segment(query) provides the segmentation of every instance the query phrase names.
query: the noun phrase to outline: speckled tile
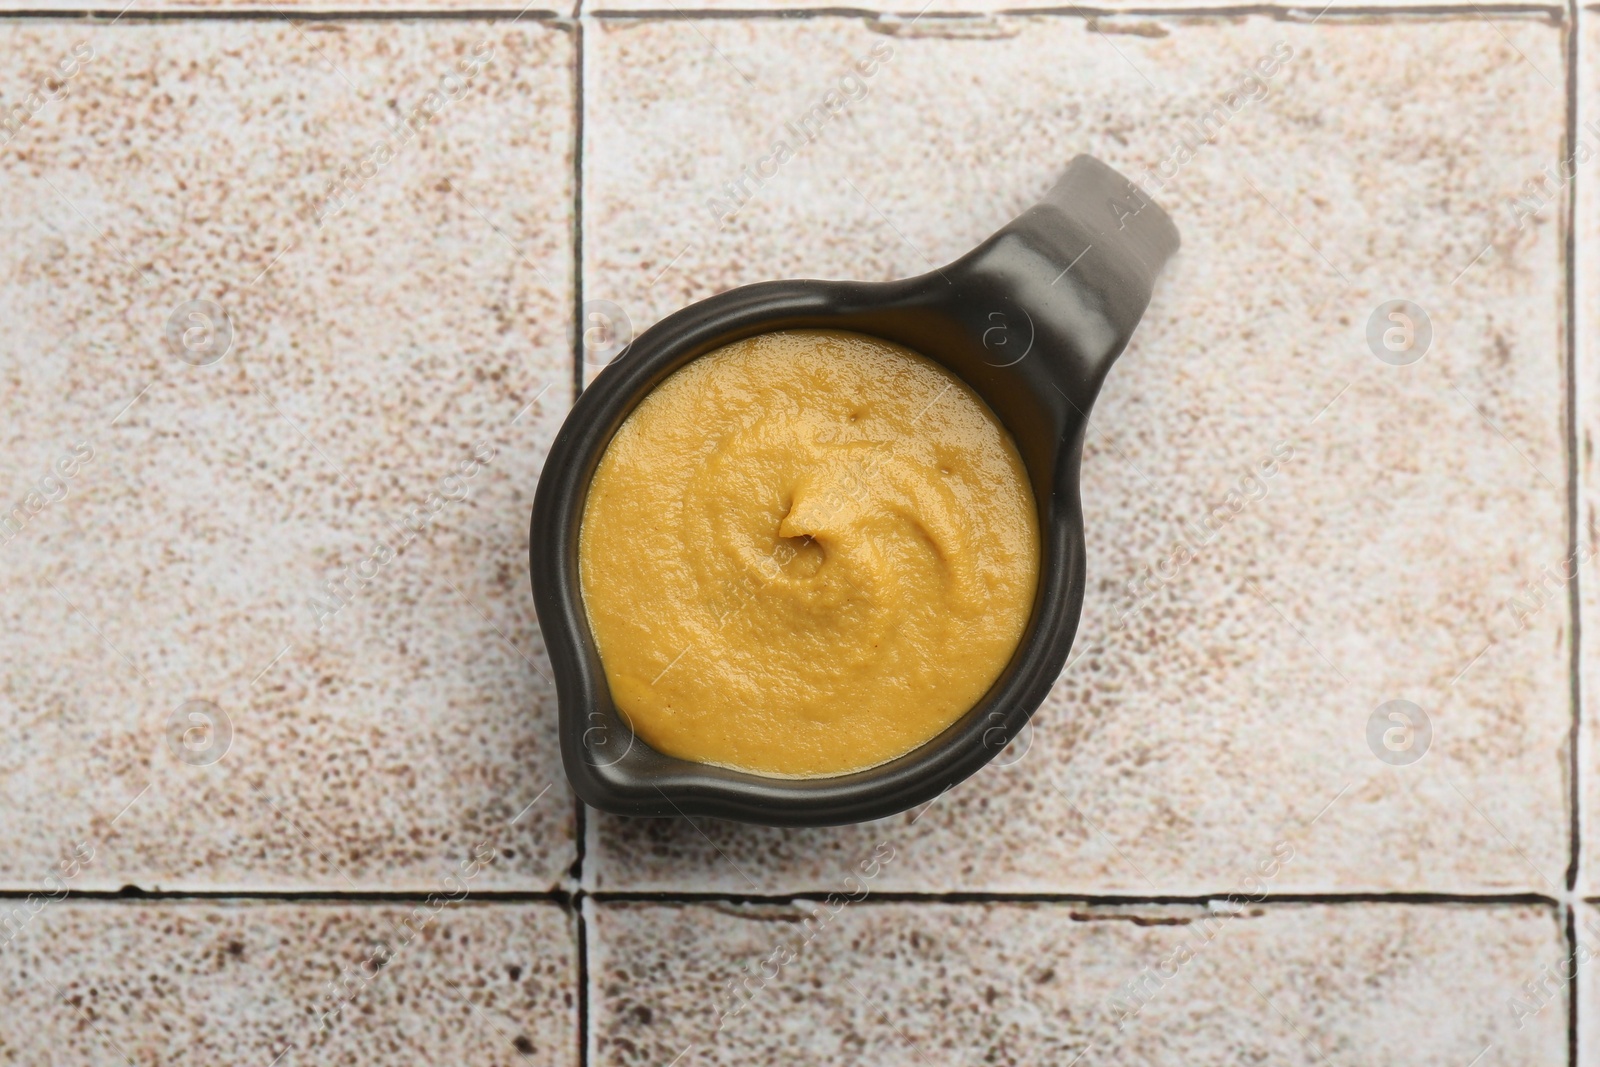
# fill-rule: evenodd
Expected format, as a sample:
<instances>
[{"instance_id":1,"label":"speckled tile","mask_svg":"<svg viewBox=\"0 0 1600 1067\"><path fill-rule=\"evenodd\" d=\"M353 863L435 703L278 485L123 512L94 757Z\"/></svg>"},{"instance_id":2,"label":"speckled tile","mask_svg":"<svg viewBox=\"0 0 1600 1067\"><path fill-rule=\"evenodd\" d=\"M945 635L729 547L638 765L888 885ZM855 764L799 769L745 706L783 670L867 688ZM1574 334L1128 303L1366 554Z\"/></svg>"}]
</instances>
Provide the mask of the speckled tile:
<instances>
[{"instance_id":1,"label":"speckled tile","mask_svg":"<svg viewBox=\"0 0 1600 1067\"><path fill-rule=\"evenodd\" d=\"M577 1064L578 1050L576 935L571 917L554 905L441 906L422 899L415 904L351 905L325 903L111 902L53 904L37 915L0 951L0 990L9 1009L0 1023L0 1059L36 1065L228 1063L301 1067L308 1064Z\"/></svg>"},{"instance_id":2,"label":"speckled tile","mask_svg":"<svg viewBox=\"0 0 1600 1067\"><path fill-rule=\"evenodd\" d=\"M526 584L527 516L542 457L572 394L572 34L537 22L166 22L97 27L31 20L0 25L4 95L20 92L35 59L68 54L87 33L94 56L0 151L2 484L23 522L0 548L5 675L0 711L9 739L0 773L0 885L37 886L59 850L88 839L98 848L74 888L424 888L484 841L499 850L481 885L540 890L560 881L575 857L574 814L556 754L554 698ZM353 176L341 209L326 194L341 168ZM191 701L228 728L208 734ZM420 134L395 132L413 114Z\"/></svg>"},{"instance_id":3,"label":"speckled tile","mask_svg":"<svg viewBox=\"0 0 1600 1067\"><path fill-rule=\"evenodd\" d=\"M988 39L889 35L862 19L603 21L585 35L585 293L593 329L620 310L636 331L676 307L737 284L775 277L891 278L922 272L961 253L1040 195L1070 156L1086 150L1147 181L1185 239L1133 344L1108 379L1087 442L1083 483L1090 579L1079 643L1026 745L921 813L866 827L780 832L708 822L592 820L588 865L598 889L830 890L879 837L901 846L884 885L905 889L1207 894L1237 883L1278 840L1294 842L1297 858L1275 876L1275 890L1561 891L1570 855L1565 744L1571 722L1568 628L1560 610L1520 617L1507 608L1524 583L1566 555L1563 233L1557 206L1519 220L1508 202L1561 152L1565 116L1563 30L1546 17L1285 22L1259 17L1160 20L1161 35L1119 37L1115 50L1077 18L1013 18ZM1415 300L1431 321L1431 345L1408 366L1380 360L1384 301ZM1275 49L1289 54L1258 89L1233 94L1230 121L1171 173L1183 127L1223 100ZM842 84L855 95L809 144L786 129L877 47L873 75ZM1174 547L1213 508L1231 519L1188 561ZM1412 701L1429 719L1427 737L1390 718L1389 700ZM725 186L758 165L766 176L737 207ZM1246 480L1276 450L1293 450L1268 480ZM778 139L796 141L783 164L770 163Z\"/></svg>"},{"instance_id":4,"label":"speckled tile","mask_svg":"<svg viewBox=\"0 0 1600 1067\"><path fill-rule=\"evenodd\" d=\"M1518 987L1567 954L1553 909L1527 906L1303 905L1246 906L1238 915L1192 907L1092 908L1063 904L913 905L872 903L869 898L807 928L798 906L601 904L590 927L594 1067L669 1063L688 1048L695 1064L1067 1064L1231 1064L1566 1065L1567 1011L1564 994L1524 1019L1507 1008Z\"/></svg>"}]
</instances>

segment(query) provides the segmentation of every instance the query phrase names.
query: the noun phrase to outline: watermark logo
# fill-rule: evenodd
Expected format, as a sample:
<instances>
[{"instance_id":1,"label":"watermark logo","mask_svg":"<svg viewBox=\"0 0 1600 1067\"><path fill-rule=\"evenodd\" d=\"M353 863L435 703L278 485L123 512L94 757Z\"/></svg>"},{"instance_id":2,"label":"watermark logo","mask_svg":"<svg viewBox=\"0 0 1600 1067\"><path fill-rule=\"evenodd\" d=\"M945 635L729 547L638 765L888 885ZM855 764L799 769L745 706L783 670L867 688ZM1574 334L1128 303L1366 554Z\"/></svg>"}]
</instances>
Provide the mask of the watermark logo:
<instances>
[{"instance_id":1,"label":"watermark logo","mask_svg":"<svg viewBox=\"0 0 1600 1067\"><path fill-rule=\"evenodd\" d=\"M993 751L998 750L991 761L991 766L1008 768L1019 763L1030 752L1033 741L1033 727L1030 719L1014 736L1008 737L1004 712L992 711L986 717L986 727L981 737L983 748Z\"/></svg>"},{"instance_id":2,"label":"watermark logo","mask_svg":"<svg viewBox=\"0 0 1600 1067\"><path fill-rule=\"evenodd\" d=\"M706 196L704 206L719 228L730 222L779 171L804 148L818 139L828 127L855 103L866 97L870 90L869 82L894 56L893 46L881 41L863 55L829 88L806 109L785 122L782 133L771 141L770 153L753 164L741 166L737 179L724 183L719 195Z\"/></svg>"},{"instance_id":3,"label":"watermark logo","mask_svg":"<svg viewBox=\"0 0 1600 1067\"><path fill-rule=\"evenodd\" d=\"M1544 167L1539 173L1525 181L1521 193L1508 198L1506 204L1512 220L1519 231L1525 227L1529 219L1537 217L1547 206L1560 198L1575 177L1579 167L1588 163L1597 154L1587 138L1579 134L1573 150L1568 156ZM1583 124L1582 132L1600 137L1600 126L1592 120Z\"/></svg>"},{"instance_id":4,"label":"watermark logo","mask_svg":"<svg viewBox=\"0 0 1600 1067\"><path fill-rule=\"evenodd\" d=\"M1164 157L1155 164L1143 169L1136 184L1139 191L1148 197L1160 192L1165 185L1171 182L1204 147L1215 142L1236 116L1248 106L1265 99L1270 93L1269 83L1293 58L1296 52L1287 41L1280 40L1221 92L1196 102L1200 113L1184 119L1172 133L1176 136ZM1113 201L1112 210L1119 220L1119 230L1125 212Z\"/></svg>"},{"instance_id":5,"label":"watermark logo","mask_svg":"<svg viewBox=\"0 0 1600 1067\"><path fill-rule=\"evenodd\" d=\"M231 320L226 311L216 302L206 299L197 299L183 303L173 310L166 323L165 338L175 357L193 366L207 366L223 358L231 348L233 337Z\"/></svg>"},{"instance_id":6,"label":"watermark logo","mask_svg":"<svg viewBox=\"0 0 1600 1067\"><path fill-rule=\"evenodd\" d=\"M1393 766L1405 766L1415 763L1424 756L1431 744L1432 730L1430 719L1420 706L1408 700L1397 699L1386 702L1373 711L1367 723L1366 736L1369 748L1380 761Z\"/></svg>"},{"instance_id":7,"label":"watermark logo","mask_svg":"<svg viewBox=\"0 0 1600 1067\"><path fill-rule=\"evenodd\" d=\"M0 903L0 948L17 939L32 921L49 906L66 898L71 893L68 885L94 858L95 848L92 842L82 841L73 845L43 877L44 892L31 893L8 908L9 902Z\"/></svg>"},{"instance_id":8,"label":"watermark logo","mask_svg":"<svg viewBox=\"0 0 1600 1067\"><path fill-rule=\"evenodd\" d=\"M1249 874L1221 900L1212 901L1211 911L1189 926L1184 937L1168 955L1141 970L1133 979L1128 981L1108 999L1106 1016L1113 1031L1123 1031L1152 1002L1166 984L1177 978L1182 970L1214 941L1233 919L1244 913L1245 904L1265 901L1269 890L1268 885L1296 855L1294 845L1286 839L1273 844L1271 856L1259 862Z\"/></svg>"},{"instance_id":9,"label":"watermark logo","mask_svg":"<svg viewBox=\"0 0 1600 1067\"><path fill-rule=\"evenodd\" d=\"M166 732L168 747L181 762L194 766L208 766L219 761L231 747L233 732L229 716L213 702L206 700L190 700L176 708L167 721Z\"/></svg>"},{"instance_id":10,"label":"watermark logo","mask_svg":"<svg viewBox=\"0 0 1600 1067\"><path fill-rule=\"evenodd\" d=\"M487 841L480 841L474 848L472 857L459 862L457 869L443 878L441 890L429 893L424 901L413 906L409 914L392 923L392 937L376 937L367 955L357 965L343 967L337 979L326 980L323 997L327 1005L317 1016L314 1031L306 1044L320 1044L331 1027L383 970L391 965L433 922L450 905L465 900L469 894L471 882L499 856L498 850Z\"/></svg>"},{"instance_id":11,"label":"watermark logo","mask_svg":"<svg viewBox=\"0 0 1600 1067\"><path fill-rule=\"evenodd\" d=\"M1393 366L1411 365L1421 359L1431 347L1432 335L1431 321L1424 309L1410 300L1391 300L1377 306L1370 315L1366 329L1366 338L1369 349L1380 361Z\"/></svg>"},{"instance_id":12,"label":"watermark logo","mask_svg":"<svg viewBox=\"0 0 1600 1067\"><path fill-rule=\"evenodd\" d=\"M48 103L65 97L69 91L69 83L76 78L86 64L95 58L94 48L88 43L80 41L71 46L70 53L61 57L52 73L48 75L16 104L0 112L0 147L7 145L18 136L24 126L43 110Z\"/></svg>"},{"instance_id":13,"label":"watermark logo","mask_svg":"<svg viewBox=\"0 0 1600 1067\"><path fill-rule=\"evenodd\" d=\"M739 973L725 983L718 1005L718 1032L725 1030L732 1019L742 1013L765 987L778 979L785 968L797 960L814 941L849 904L863 900L870 895L870 883L880 875L883 867L896 859L896 849L888 841L880 841L874 848L872 855L858 864L856 870L860 874L851 874L843 880L844 893L829 893L799 924L795 937L780 940L765 957L754 963L741 966Z\"/></svg>"},{"instance_id":14,"label":"watermark logo","mask_svg":"<svg viewBox=\"0 0 1600 1067\"><path fill-rule=\"evenodd\" d=\"M987 354L983 357L985 362L994 367L1008 367L1017 364L1030 353L1035 341L1035 328L1031 317L1025 309L1018 308L1014 315L1001 311L991 311L987 317L987 324L980 337L981 343ZM1016 322L1016 315L1021 315L1022 323Z\"/></svg>"},{"instance_id":15,"label":"watermark logo","mask_svg":"<svg viewBox=\"0 0 1600 1067\"><path fill-rule=\"evenodd\" d=\"M581 742L585 752L589 755L591 766L602 769L614 766L627 756L633 747L635 734L624 717L623 724L627 728L627 743L619 753L614 751L616 746L611 744L612 734L605 716L600 712L592 710L587 713L588 724L582 736Z\"/></svg>"},{"instance_id":16,"label":"watermark logo","mask_svg":"<svg viewBox=\"0 0 1600 1067\"><path fill-rule=\"evenodd\" d=\"M1000 768L1009 768L1021 762L1031 750L1034 736L1031 720L1012 738L992 761L992 766ZM988 733L986 730L986 744Z\"/></svg>"},{"instance_id":17,"label":"watermark logo","mask_svg":"<svg viewBox=\"0 0 1600 1067\"><path fill-rule=\"evenodd\" d=\"M585 302L580 310L579 323L580 337L585 365L604 367L631 343L634 335L631 319L621 306L609 300L591 300Z\"/></svg>"},{"instance_id":18,"label":"watermark logo","mask_svg":"<svg viewBox=\"0 0 1600 1067\"><path fill-rule=\"evenodd\" d=\"M69 493L70 483L95 456L94 447L87 441L78 441L66 452L56 458L42 477L38 480L9 508L0 507L0 543L7 543L17 536L30 520L51 505L66 498Z\"/></svg>"}]
</instances>

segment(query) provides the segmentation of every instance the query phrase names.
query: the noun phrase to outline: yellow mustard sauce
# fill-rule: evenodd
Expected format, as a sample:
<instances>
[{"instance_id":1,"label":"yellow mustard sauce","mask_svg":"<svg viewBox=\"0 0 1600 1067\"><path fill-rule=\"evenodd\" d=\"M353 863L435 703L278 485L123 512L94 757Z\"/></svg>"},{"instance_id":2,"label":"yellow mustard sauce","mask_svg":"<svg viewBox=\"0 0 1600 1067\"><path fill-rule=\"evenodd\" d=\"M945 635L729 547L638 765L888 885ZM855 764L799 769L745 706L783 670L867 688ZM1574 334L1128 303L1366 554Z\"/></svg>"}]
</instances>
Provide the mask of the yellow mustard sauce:
<instances>
[{"instance_id":1,"label":"yellow mustard sauce","mask_svg":"<svg viewBox=\"0 0 1600 1067\"><path fill-rule=\"evenodd\" d=\"M822 777L868 768L906 753L937 735L978 702L1012 658L1030 614L1038 576L1040 545L1035 502L1015 444L981 399L950 372L904 347L855 333L807 330L769 333L725 346L686 365L662 383L631 413L602 456L585 505L578 552L583 601L614 701L641 740L666 755L778 777Z\"/></svg>"}]
</instances>

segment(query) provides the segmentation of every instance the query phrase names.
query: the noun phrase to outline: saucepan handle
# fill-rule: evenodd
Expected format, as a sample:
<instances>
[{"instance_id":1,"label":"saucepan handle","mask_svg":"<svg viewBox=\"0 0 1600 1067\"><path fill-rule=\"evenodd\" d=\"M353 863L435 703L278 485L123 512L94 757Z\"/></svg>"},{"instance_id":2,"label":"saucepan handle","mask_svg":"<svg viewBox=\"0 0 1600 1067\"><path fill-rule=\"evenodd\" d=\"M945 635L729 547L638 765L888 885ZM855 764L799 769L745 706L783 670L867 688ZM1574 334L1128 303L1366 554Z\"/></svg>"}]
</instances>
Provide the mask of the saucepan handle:
<instances>
[{"instance_id":1,"label":"saucepan handle","mask_svg":"<svg viewBox=\"0 0 1600 1067\"><path fill-rule=\"evenodd\" d=\"M987 362L998 367L1020 352L1038 353L1039 361L1020 361L1015 371L1028 376L1042 374L1082 412L1089 409L1109 368L1126 345L1150 301L1156 276L1179 247L1179 233L1167 214L1127 178L1094 157L1078 155L1043 198L973 250L937 273L923 277L920 291L983 339Z\"/></svg>"}]
</instances>

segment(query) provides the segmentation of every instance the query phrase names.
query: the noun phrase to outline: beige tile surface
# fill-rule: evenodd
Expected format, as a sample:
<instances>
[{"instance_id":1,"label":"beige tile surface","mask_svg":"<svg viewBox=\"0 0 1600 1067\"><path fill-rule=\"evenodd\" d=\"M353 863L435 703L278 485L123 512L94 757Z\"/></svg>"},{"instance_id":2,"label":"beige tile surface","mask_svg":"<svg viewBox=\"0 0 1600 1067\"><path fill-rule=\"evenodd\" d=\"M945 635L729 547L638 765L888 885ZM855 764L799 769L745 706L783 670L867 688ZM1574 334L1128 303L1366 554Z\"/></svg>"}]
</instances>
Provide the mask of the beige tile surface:
<instances>
[{"instance_id":1,"label":"beige tile surface","mask_svg":"<svg viewBox=\"0 0 1600 1067\"><path fill-rule=\"evenodd\" d=\"M1092 908L1063 905L878 905L868 899L807 930L799 906L601 904L590 927L594 1065L665 1064L691 1046L699 1064L802 1062L811 1064L1046 1063L1211 1063L1459 1065L1566 1063L1567 1011L1564 995L1524 1019L1506 1006L1518 987L1566 954L1553 910L1526 906L1274 905L1231 916L1190 907ZM1130 983L1144 993L1117 1005Z\"/></svg>"},{"instance_id":2,"label":"beige tile surface","mask_svg":"<svg viewBox=\"0 0 1600 1067\"><path fill-rule=\"evenodd\" d=\"M127 22L109 27L17 20L0 25L4 97L23 93L36 64L85 43L94 54L0 151L0 288L3 488L25 521L0 550L3 755L0 885L37 886L59 850L90 839L98 850L74 887L398 889L429 886L483 841L500 850L482 885L539 889L558 882L574 859L573 813L555 749L555 706L526 584L527 514L542 457L571 395L572 65L571 31L525 22ZM179 324L190 348L169 344L169 317L196 298L217 302L231 330L231 348L211 362L201 318ZM94 457L46 492L63 497L33 513L28 496L79 441ZM194 700L213 703L232 729L227 745L183 708ZM343 167L354 176L344 209L330 212L325 191ZM408 139L392 130L420 107L438 112ZM216 744L183 762L169 722L194 745ZM341 610L324 583L348 580Z\"/></svg>"},{"instance_id":3,"label":"beige tile surface","mask_svg":"<svg viewBox=\"0 0 1600 1067\"><path fill-rule=\"evenodd\" d=\"M1567 559L1566 186L1527 187L1567 155L1564 32L1545 15L1359 16L988 16L998 4L944 0L888 18L584 19L584 292L596 374L619 307L632 330L725 287L772 277L899 278L953 257L1030 203L1078 150L1141 174L1281 41L1294 55L1158 192L1186 241L1096 411L1083 471L1091 582L1075 659L1023 741L975 778L926 808L869 826L803 831L588 815L581 884L602 891L869 895L806 928L818 904L582 898L588 961L570 908L489 893L574 887L577 821L556 750L554 690L527 589L527 511L547 446L571 400L577 59L571 1L488 20L397 16L483 9L464 0L141 0L120 20L0 18L0 124L0 198L0 521L0 838L0 1062L26 1064L1065 1064L1550 1065L1567 1062L1570 951L1556 904L1419 900L1183 906L892 898L893 891L1173 894L1417 891L1567 895L1571 635ZM1577 167L1577 529L1596 551L1596 203L1591 160ZM1279 441L1295 452L1243 511L1118 627L1128 590ZM725 220L731 183L877 47L863 91ZM1412 366L1380 363L1365 338L1375 305L1403 297L1427 309L1433 344ZM1424 707L1433 731L1420 761L1384 763L1379 705L1396 698ZM1596 845L1596 716L1589 696L1577 760L1584 845ZM1599 1050L1593 967L1578 954L1579 1064ZM1585 10L1578 133L1593 149L1595 24ZM1597 594L1581 567L1583 692L1596 692ZM229 898L31 898L131 886ZM1575 937L1600 954L1600 909L1577 904ZM798 9L786 0L704 0L698 9ZM227 327L174 313L197 299L220 306ZM0 10L80 9L64 0L0 0ZM353 193L333 212L326 194L343 167ZM340 608L325 585L364 568ZM1122 1020L1129 982L1149 1003ZM417 898L336 899L357 889Z\"/></svg>"},{"instance_id":4,"label":"beige tile surface","mask_svg":"<svg viewBox=\"0 0 1600 1067\"><path fill-rule=\"evenodd\" d=\"M1534 612L1521 630L1507 601L1566 551L1563 246L1558 205L1519 221L1507 202L1561 152L1565 114L1563 33L1543 17L1326 21L1314 26L1256 18L1160 21L1164 36L1120 36L1115 49L1073 17L1014 19L990 38L893 38L856 19L601 22L586 33L585 299L618 304L637 330L674 308L739 283L782 277L897 278L953 258L1032 201L1073 153L1088 150L1135 175L1162 166L1161 200L1186 242L1098 405L1083 468L1090 579L1079 646L1014 767L989 769L923 814L872 827L780 832L727 825L594 819L588 858L600 889L828 890L883 836L902 847L885 883L899 888L1204 893L1234 885L1277 840L1294 841L1298 856L1277 875L1277 890L1561 890L1569 856L1565 738L1571 722L1568 633L1562 611ZM1275 445L1294 449L1255 499L1168 580L1155 577L1189 523L1219 507ZM1380 362L1365 337L1379 304L1403 297L1427 310L1433 342L1417 363ZM1170 173L1184 121L1202 117L1275 48L1293 53L1210 142ZM1424 708L1433 733L1420 763L1389 765L1368 744L1369 718L1396 698ZM812 144L786 130L876 46L890 52ZM731 216L726 184L759 164L769 176ZM1121 628L1131 579L1144 583L1143 609ZM789 138L793 158L762 165Z\"/></svg>"},{"instance_id":5,"label":"beige tile surface","mask_svg":"<svg viewBox=\"0 0 1600 1067\"><path fill-rule=\"evenodd\" d=\"M0 1059L26 1064L205 1063L302 1065L307 1064L577 1064L576 935L571 917L553 905L435 907L424 901L405 905L283 904L199 902L51 904L0 951L0 987L9 1010L0 1021Z\"/></svg>"}]
</instances>

